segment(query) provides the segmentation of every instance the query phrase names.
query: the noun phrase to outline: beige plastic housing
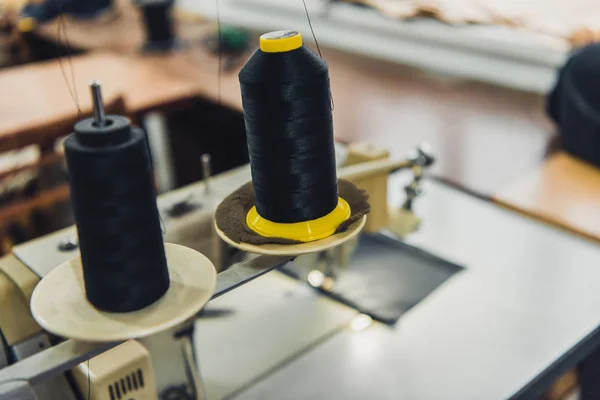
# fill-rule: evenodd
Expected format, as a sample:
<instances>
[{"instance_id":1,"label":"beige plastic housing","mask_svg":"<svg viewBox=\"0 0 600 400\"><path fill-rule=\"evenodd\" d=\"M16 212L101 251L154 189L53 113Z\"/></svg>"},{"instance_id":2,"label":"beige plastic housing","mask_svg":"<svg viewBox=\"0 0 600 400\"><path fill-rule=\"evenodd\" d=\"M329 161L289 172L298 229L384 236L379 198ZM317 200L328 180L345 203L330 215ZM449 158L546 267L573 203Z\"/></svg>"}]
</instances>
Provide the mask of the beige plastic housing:
<instances>
[{"instance_id":1,"label":"beige plastic housing","mask_svg":"<svg viewBox=\"0 0 600 400\"><path fill-rule=\"evenodd\" d=\"M387 189L388 171L373 173L366 177L357 179L350 178L348 179L362 189L366 190L369 195L369 202L371 206L371 211L368 217L364 230L367 232L376 232L388 225ZM354 142L349 145L345 166L355 165L361 163L379 160L389 159L390 155L389 151L369 142Z\"/></svg>"},{"instance_id":2,"label":"beige plastic housing","mask_svg":"<svg viewBox=\"0 0 600 400\"><path fill-rule=\"evenodd\" d=\"M158 399L150 355L146 348L136 340L130 340L108 351L93 358L89 362L89 391L92 400L154 400ZM84 398L88 399L88 362L83 362L72 370L75 381Z\"/></svg>"}]
</instances>

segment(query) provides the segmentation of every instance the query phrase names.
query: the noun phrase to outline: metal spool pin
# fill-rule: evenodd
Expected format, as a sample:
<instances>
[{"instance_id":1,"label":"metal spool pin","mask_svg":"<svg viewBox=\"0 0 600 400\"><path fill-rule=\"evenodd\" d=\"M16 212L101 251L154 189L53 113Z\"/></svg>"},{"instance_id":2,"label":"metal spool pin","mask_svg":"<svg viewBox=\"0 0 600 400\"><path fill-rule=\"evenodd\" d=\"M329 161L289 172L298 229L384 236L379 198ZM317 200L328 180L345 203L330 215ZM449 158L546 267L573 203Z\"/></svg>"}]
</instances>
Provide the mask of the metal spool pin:
<instances>
[{"instance_id":1,"label":"metal spool pin","mask_svg":"<svg viewBox=\"0 0 600 400\"><path fill-rule=\"evenodd\" d=\"M100 82L97 80L90 81L91 96L92 94L93 110L94 124L99 127L105 126L106 122L106 116L102 97L101 86Z\"/></svg>"}]
</instances>

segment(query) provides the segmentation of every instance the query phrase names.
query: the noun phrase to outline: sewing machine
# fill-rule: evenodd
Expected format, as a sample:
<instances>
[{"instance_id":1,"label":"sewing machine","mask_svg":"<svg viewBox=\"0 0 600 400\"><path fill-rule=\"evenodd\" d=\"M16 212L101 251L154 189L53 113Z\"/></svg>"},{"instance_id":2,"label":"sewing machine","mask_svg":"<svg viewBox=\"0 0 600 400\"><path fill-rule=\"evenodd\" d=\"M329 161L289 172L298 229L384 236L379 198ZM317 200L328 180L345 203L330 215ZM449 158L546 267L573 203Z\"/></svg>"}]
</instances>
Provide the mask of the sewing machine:
<instances>
[{"instance_id":1,"label":"sewing machine","mask_svg":"<svg viewBox=\"0 0 600 400\"><path fill-rule=\"evenodd\" d=\"M15 248L13 254L0 261L0 296L3 310L0 314L0 330L5 342L0 348L0 399L75 399L79 396L102 400L129 399L177 399L206 398L193 344L194 321L143 339L111 344L85 344L61 340L46 333L32 319L28 306L35 285L56 266L76 256L79 243L73 226ZM210 176L210 156L204 155L203 159L203 181L162 195L158 201L165 230L165 241L181 244L200 251L209 257L219 271L216 297L260 275L289 261L291 257L260 256L250 255L225 245L213 231L213 214L216 206L231 190L250 180L250 168L246 166L214 177ZM412 202L420 192L419 187L422 170L433 163L433 158L427 146L421 146L404 161L390 160L388 152L368 143L356 143L347 147L337 146L338 176L352 180L371 194L372 217L365 228L367 232L376 232L388 225L387 192L387 175L394 170L412 168L414 181L406 187L407 199L403 207L404 235L417 228L418 220L412 213ZM309 274L317 265L322 266L324 276L330 281L345 270L358 242L354 241L319 255L309 255L298 258L298 265ZM70 378L62 373L71 370ZM324 264L314 257L327 260ZM79 362L91 358L90 363Z\"/></svg>"},{"instance_id":2,"label":"sewing machine","mask_svg":"<svg viewBox=\"0 0 600 400\"><path fill-rule=\"evenodd\" d=\"M600 288L600 252L597 245L509 211L442 182L428 179L420 182L427 194L413 204L416 214L424 218L418 230L399 241L394 239L395 246L413 246L456 262L464 267L392 325L372 322L352 308L321 296L327 282L312 281L318 292L278 272L265 274L275 268L282 269L288 259L252 256L241 260L219 274L215 299L209 302L196 326L196 356L202 368L196 376L196 387L204 385L209 399L232 398L236 400L278 400L284 392L287 398L335 399L359 399L373 397L388 399L531 399L540 397L556 379L583 361L592 366L600 337L596 328L600 322L600 310L597 293ZM120 352L119 343L95 344L47 341L54 345L39 352L39 342L26 339L45 334L27 317L28 299L40 276L75 254L73 232L70 228L17 247L12 255L0 260L2 296L1 329L6 340L17 330L7 354L15 352L14 345L30 343L33 355L0 370L0 399L34 399L30 386L38 389L38 398L73 398L41 389L43 385L68 387L62 373L80 368L79 386L87 396L87 360L90 359L92 391L97 387L111 400L109 385L117 399L117 385L122 399L158 398L161 387L176 389L184 385L191 394L194 385L186 377L186 360L191 360L187 331L157 335ZM204 182L159 197L162 212L185 200L206 203ZM225 194L249 178L247 166L209 180L209 193ZM388 181L388 203L398 209L406 202L405 188L415 177L408 172L391 175ZM141 368L145 387L152 385L149 364L152 368L157 397L141 397L128 387L140 382L137 370ZM111 373L104 369L95 376L95 367L106 365L107 357L118 361ZM396 268L405 266L399 257L408 251L404 248L386 258L397 258ZM174 235L173 218L164 217L167 235ZM396 290L409 292L412 287L401 281ZM340 169L357 171L361 164ZM109 380L100 384L100 375ZM337 279L347 277L345 270ZM190 235L187 240L198 245ZM235 288L226 296L218 296Z\"/></svg>"}]
</instances>

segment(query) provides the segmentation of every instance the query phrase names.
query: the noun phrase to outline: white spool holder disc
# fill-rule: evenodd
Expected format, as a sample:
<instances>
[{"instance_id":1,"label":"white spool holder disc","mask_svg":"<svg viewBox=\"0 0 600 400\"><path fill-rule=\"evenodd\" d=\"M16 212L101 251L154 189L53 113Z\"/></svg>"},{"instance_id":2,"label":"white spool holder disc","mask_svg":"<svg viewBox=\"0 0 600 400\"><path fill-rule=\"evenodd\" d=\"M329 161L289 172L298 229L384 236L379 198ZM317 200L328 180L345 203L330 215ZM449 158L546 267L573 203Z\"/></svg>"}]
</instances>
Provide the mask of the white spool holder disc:
<instances>
[{"instance_id":1,"label":"white spool holder disc","mask_svg":"<svg viewBox=\"0 0 600 400\"><path fill-rule=\"evenodd\" d=\"M333 235L326 238L310 242L295 244L267 244L257 245L245 243L238 243L229 238L217 225L215 220L215 228L218 235L227 243L233 247L252 253L268 255L285 256L293 256L324 251L340 245L358 235L362 230L366 222L367 215L365 215L352 224L344 231Z\"/></svg>"},{"instance_id":2,"label":"white spool holder disc","mask_svg":"<svg viewBox=\"0 0 600 400\"><path fill-rule=\"evenodd\" d=\"M137 311L125 313L118 313L99 311L86 299L81 260L79 256L60 265L41 280L34 290L31 301L31 310L34 318L42 328L56 335L67 338L90 342L112 342L144 337L170 328L182 323L191 318L209 301L215 291L217 274L214 266L206 256L192 249L180 245L165 243L165 248L170 280L170 288L159 300L149 306Z\"/></svg>"}]
</instances>

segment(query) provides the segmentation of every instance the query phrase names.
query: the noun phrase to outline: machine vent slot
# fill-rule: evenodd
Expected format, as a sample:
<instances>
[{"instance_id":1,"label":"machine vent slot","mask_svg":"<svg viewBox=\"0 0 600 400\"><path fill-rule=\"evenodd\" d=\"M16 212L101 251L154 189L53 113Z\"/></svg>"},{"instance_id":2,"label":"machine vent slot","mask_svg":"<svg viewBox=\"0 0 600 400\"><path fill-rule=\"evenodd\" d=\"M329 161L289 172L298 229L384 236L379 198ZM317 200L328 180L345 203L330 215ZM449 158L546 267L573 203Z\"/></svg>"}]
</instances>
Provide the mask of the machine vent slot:
<instances>
[{"instance_id":1,"label":"machine vent slot","mask_svg":"<svg viewBox=\"0 0 600 400\"><path fill-rule=\"evenodd\" d=\"M124 396L127 392L127 390L125 385L125 381L122 377L120 380L121 385L121 389L123 393Z\"/></svg>"},{"instance_id":2,"label":"machine vent slot","mask_svg":"<svg viewBox=\"0 0 600 400\"><path fill-rule=\"evenodd\" d=\"M141 369L138 369L137 372L138 377L140 386L141 387L143 388L144 386L144 382L143 373Z\"/></svg>"},{"instance_id":3,"label":"machine vent slot","mask_svg":"<svg viewBox=\"0 0 600 400\"><path fill-rule=\"evenodd\" d=\"M132 385L131 376L128 375L126 378L127 382L127 387L129 391L132 391Z\"/></svg>"},{"instance_id":4,"label":"machine vent slot","mask_svg":"<svg viewBox=\"0 0 600 400\"><path fill-rule=\"evenodd\" d=\"M113 386L112 384L108 386L110 398L110 400L116 400L115 397Z\"/></svg>"},{"instance_id":5,"label":"machine vent slot","mask_svg":"<svg viewBox=\"0 0 600 400\"><path fill-rule=\"evenodd\" d=\"M116 381L114 382L114 386L116 393L116 397L117 399L121 399L121 392L119 387L119 383Z\"/></svg>"},{"instance_id":6,"label":"machine vent slot","mask_svg":"<svg viewBox=\"0 0 600 400\"><path fill-rule=\"evenodd\" d=\"M135 373L132 373L131 375L132 377L134 389L137 390L138 388L138 384L137 377Z\"/></svg>"}]
</instances>

